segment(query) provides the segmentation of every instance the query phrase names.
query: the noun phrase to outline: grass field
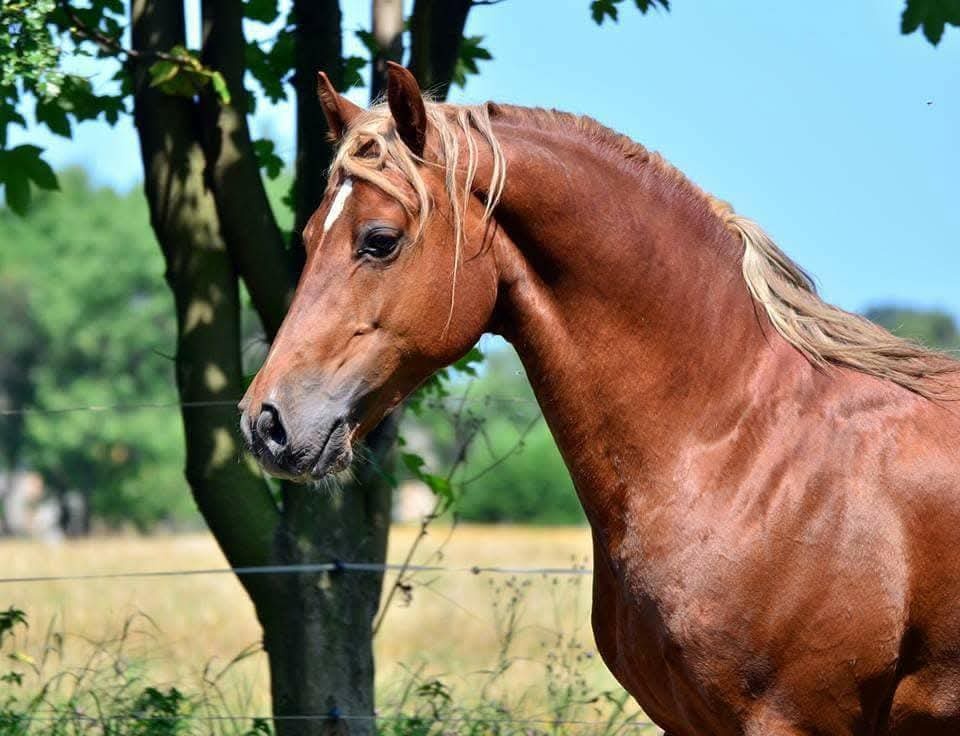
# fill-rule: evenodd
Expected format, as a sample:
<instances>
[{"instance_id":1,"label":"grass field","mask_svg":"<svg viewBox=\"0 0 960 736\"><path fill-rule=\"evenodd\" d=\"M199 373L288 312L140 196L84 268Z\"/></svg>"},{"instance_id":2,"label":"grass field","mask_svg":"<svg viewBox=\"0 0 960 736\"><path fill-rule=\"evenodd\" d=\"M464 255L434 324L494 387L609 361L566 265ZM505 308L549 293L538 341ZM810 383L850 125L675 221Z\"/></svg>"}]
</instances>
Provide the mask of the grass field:
<instances>
[{"instance_id":1,"label":"grass field","mask_svg":"<svg viewBox=\"0 0 960 736\"><path fill-rule=\"evenodd\" d=\"M395 702L413 677L421 681L438 678L459 698L476 697L485 684L489 695L508 699L517 713L543 713L562 697L588 698L617 687L595 653L589 623L590 577L480 575L461 573L421 573L409 601L395 600L377 637L378 697L381 703ZM232 575L35 583L0 586L0 610L13 605L27 612L32 627L19 647L38 662L49 631L64 632L62 649L47 657L46 668L63 669L82 665L92 648L117 636L131 621L123 658L141 668L146 681L190 687L224 668L237 654L259 643L260 632L250 603ZM126 537L73 541L54 546L25 541L0 542L1 576L17 576L222 567L227 564L209 535ZM452 567L489 566L590 566L590 541L588 529L460 526L448 537L446 528L433 530L414 559ZM265 655L259 651L234 666L217 682L232 708L259 714L269 711L268 678ZM392 531L389 559L400 561L416 535L415 528L399 527ZM504 653L505 637L512 637Z\"/></svg>"}]
</instances>

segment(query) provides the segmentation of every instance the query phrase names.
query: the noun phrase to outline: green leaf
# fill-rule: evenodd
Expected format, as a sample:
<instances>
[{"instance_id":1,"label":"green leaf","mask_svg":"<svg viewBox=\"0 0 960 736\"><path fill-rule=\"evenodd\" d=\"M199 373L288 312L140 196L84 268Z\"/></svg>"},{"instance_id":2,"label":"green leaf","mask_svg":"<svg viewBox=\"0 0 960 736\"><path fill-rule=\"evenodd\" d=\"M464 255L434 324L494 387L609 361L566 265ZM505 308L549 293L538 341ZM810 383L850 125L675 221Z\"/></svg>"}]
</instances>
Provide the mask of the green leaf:
<instances>
[{"instance_id":1,"label":"green leaf","mask_svg":"<svg viewBox=\"0 0 960 736\"><path fill-rule=\"evenodd\" d=\"M274 142L268 139L259 139L252 142L253 149L258 161L259 166L263 169L270 180L275 179L281 174L284 167L284 162L275 152L275 146Z\"/></svg>"},{"instance_id":2,"label":"green leaf","mask_svg":"<svg viewBox=\"0 0 960 736\"><path fill-rule=\"evenodd\" d=\"M355 32L356 37L359 39L369 53L371 57L377 56L381 50L380 45L372 32L362 29Z\"/></svg>"},{"instance_id":3,"label":"green leaf","mask_svg":"<svg viewBox=\"0 0 960 736\"><path fill-rule=\"evenodd\" d=\"M4 148L7 143L7 126L12 123L26 127L26 120L20 115L12 104L0 103L0 149Z\"/></svg>"},{"instance_id":4,"label":"green leaf","mask_svg":"<svg viewBox=\"0 0 960 736\"><path fill-rule=\"evenodd\" d=\"M151 78L150 87L158 87L172 80L180 72L180 66L172 61L166 60L161 60L156 62L149 67L149 71Z\"/></svg>"},{"instance_id":5,"label":"green leaf","mask_svg":"<svg viewBox=\"0 0 960 736\"><path fill-rule=\"evenodd\" d=\"M924 23L923 30L925 36L930 43L935 46L939 43L943 35L945 23L944 18L930 18Z\"/></svg>"},{"instance_id":6,"label":"green leaf","mask_svg":"<svg viewBox=\"0 0 960 736\"><path fill-rule=\"evenodd\" d=\"M4 184L6 201L9 208L19 215L25 215L31 199L30 180L40 189L58 189L57 179L51 167L40 156L42 149L32 145L21 145L12 149L0 151L0 183Z\"/></svg>"},{"instance_id":7,"label":"green leaf","mask_svg":"<svg viewBox=\"0 0 960 736\"><path fill-rule=\"evenodd\" d=\"M907 0L901 19L901 34L910 34L921 28L924 35L933 46L938 45L943 36L946 25L960 26L960 0Z\"/></svg>"},{"instance_id":8,"label":"green leaf","mask_svg":"<svg viewBox=\"0 0 960 736\"><path fill-rule=\"evenodd\" d=\"M593 20L600 26L608 18L616 23L619 18L617 5L624 1L622 0L593 0L590 7ZM635 7L644 15L650 10L659 7L667 11L670 10L669 0L634 0Z\"/></svg>"},{"instance_id":9,"label":"green leaf","mask_svg":"<svg viewBox=\"0 0 960 736\"><path fill-rule=\"evenodd\" d=\"M70 138L72 134L71 126L66 111L61 105L59 99L56 99L48 101L38 100L35 109L35 116L38 122L44 124L54 133L63 137Z\"/></svg>"},{"instance_id":10,"label":"green leaf","mask_svg":"<svg viewBox=\"0 0 960 736\"><path fill-rule=\"evenodd\" d=\"M13 212L21 216L25 215L29 207L30 199L30 192L28 180L24 172L12 173L4 178L6 204Z\"/></svg>"},{"instance_id":11,"label":"green leaf","mask_svg":"<svg viewBox=\"0 0 960 736\"><path fill-rule=\"evenodd\" d=\"M444 511L450 507L455 500L453 486L447 478L424 471L425 462L423 458L417 454L403 452L401 456L401 460L412 475L427 486L442 502L440 511Z\"/></svg>"},{"instance_id":12,"label":"green leaf","mask_svg":"<svg viewBox=\"0 0 960 736\"><path fill-rule=\"evenodd\" d=\"M279 10L277 0L244 0L243 9L243 14L245 18L267 24L269 24L276 20L279 15Z\"/></svg>"},{"instance_id":13,"label":"green leaf","mask_svg":"<svg viewBox=\"0 0 960 736\"><path fill-rule=\"evenodd\" d=\"M411 473L416 476L419 477L425 464L424 459L418 455L413 453L401 453L401 459L404 464Z\"/></svg>"},{"instance_id":14,"label":"green leaf","mask_svg":"<svg viewBox=\"0 0 960 736\"><path fill-rule=\"evenodd\" d=\"M245 48L245 59L248 71L260 84L266 97L273 103L286 98L287 94L284 84L286 77L292 70L294 59L294 37L290 31L285 30L278 33L273 45L269 50L265 50L260 44L253 42L248 42Z\"/></svg>"},{"instance_id":15,"label":"green leaf","mask_svg":"<svg viewBox=\"0 0 960 736\"><path fill-rule=\"evenodd\" d=\"M343 59L342 89L340 91L344 92L354 87L364 87L364 82L360 72L369 62L367 59L357 56L351 56Z\"/></svg>"},{"instance_id":16,"label":"green leaf","mask_svg":"<svg viewBox=\"0 0 960 736\"><path fill-rule=\"evenodd\" d=\"M11 606L5 611L0 612L0 642L18 625L28 627L26 614L21 610Z\"/></svg>"},{"instance_id":17,"label":"green leaf","mask_svg":"<svg viewBox=\"0 0 960 736\"><path fill-rule=\"evenodd\" d=\"M623 0L593 0L590 5L591 15L594 22L601 26L608 16L612 21L617 22L618 18L618 11L615 4Z\"/></svg>"},{"instance_id":18,"label":"green leaf","mask_svg":"<svg viewBox=\"0 0 960 736\"><path fill-rule=\"evenodd\" d=\"M476 377L478 374L475 365L483 362L485 356L478 347L474 346L461 358L453 364L454 368L464 374Z\"/></svg>"},{"instance_id":19,"label":"green leaf","mask_svg":"<svg viewBox=\"0 0 960 736\"><path fill-rule=\"evenodd\" d=\"M461 39L457 60L452 77L452 82L462 87L466 84L467 75L478 74L477 60L489 60L493 58L489 51L480 45L484 41L484 36L470 36Z\"/></svg>"},{"instance_id":20,"label":"green leaf","mask_svg":"<svg viewBox=\"0 0 960 736\"><path fill-rule=\"evenodd\" d=\"M635 5L642 14L646 14L651 8L655 8L658 4L662 6L664 10L669 11L669 0L635 0Z\"/></svg>"},{"instance_id":21,"label":"green leaf","mask_svg":"<svg viewBox=\"0 0 960 736\"><path fill-rule=\"evenodd\" d=\"M231 101L231 96L226 82L222 74L218 71L213 71L210 76L211 83L215 93L222 104L228 105Z\"/></svg>"},{"instance_id":22,"label":"green leaf","mask_svg":"<svg viewBox=\"0 0 960 736\"><path fill-rule=\"evenodd\" d=\"M24 170L26 174L38 188L48 190L57 190L59 187L55 173L48 163L40 158L39 153L34 157L26 158L24 162Z\"/></svg>"}]
</instances>

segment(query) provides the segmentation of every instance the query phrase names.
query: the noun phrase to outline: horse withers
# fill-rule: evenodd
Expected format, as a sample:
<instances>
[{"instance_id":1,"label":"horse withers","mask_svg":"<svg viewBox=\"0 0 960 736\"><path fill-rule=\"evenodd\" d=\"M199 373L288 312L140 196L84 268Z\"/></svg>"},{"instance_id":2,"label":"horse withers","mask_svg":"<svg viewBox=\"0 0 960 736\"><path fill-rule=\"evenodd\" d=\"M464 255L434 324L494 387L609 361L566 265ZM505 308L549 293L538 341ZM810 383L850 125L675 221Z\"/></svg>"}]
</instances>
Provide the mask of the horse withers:
<instances>
[{"instance_id":1,"label":"horse withers","mask_svg":"<svg viewBox=\"0 0 960 736\"><path fill-rule=\"evenodd\" d=\"M594 631L599 651L615 676L670 736L746 734L960 734L960 402L960 363L898 338L819 299L809 278L753 223L701 191L657 155L585 117L502 105L460 106L425 102L411 73L390 67L387 104L364 110L338 95L321 74L320 97L338 146L325 198L303 232L308 258L288 316L241 405L243 430L261 462L271 473L298 480L316 479L350 464L353 445L432 373L462 356L485 331L501 334L516 347L590 521L594 543Z\"/></svg>"}]
</instances>

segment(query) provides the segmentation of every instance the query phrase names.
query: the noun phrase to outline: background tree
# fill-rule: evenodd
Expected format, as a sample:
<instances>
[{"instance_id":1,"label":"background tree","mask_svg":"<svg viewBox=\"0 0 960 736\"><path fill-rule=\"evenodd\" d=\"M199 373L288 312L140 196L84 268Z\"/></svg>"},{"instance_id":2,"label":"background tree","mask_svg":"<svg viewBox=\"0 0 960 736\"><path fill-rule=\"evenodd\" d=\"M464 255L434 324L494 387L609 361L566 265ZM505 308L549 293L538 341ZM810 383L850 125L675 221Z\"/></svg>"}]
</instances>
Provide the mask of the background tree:
<instances>
[{"instance_id":1,"label":"background tree","mask_svg":"<svg viewBox=\"0 0 960 736\"><path fill-rule=\"evenodd\" d=\"M1 434L18 448L8 463L15 464L16 456L43 474L46 486L55 492L78 491L87 499L85 517L74 521L78 530L89 529L91 514L110 524L131 521L142 529L163 520L182 522L195 517L180 471L184 451L175 414L150 408L151 404L170 404L175 330L169 291L162 284L163 263L148 224L146 203L138 191L123 196L106 189L92 190L82 172L73 170L61 175L62 193L39 196L25 219L0 210L0 242L14 246L0 249L0 271L6 275L3 283L23 284L21 293L0 296L4 325L0 363L4 385L15 386L11 406L41 409L23 414L12 414L0 423ZM119 405L135 407L124 411L61 411L75 407Z\"/></svg>"},{"instance_id":2,"label":"background tree","mask_svg":"<svg viewBox=\"0 0 960 736\"><path fill-rule=\"evenodd\" d=\"M26 284L6 274L0 278L0 320L5 327L0 333L0 411L10 412L0 420L0 497L13 488L14 474L19 465L24 444L24 414L16 413L33 404L36 393L33 373L46 348L46 336L32 309ZM10 533L10 527L0 511L0 535Z\"/></svg>"},{"instance_id":3,"label":"background tree","mask_svg":"<svg viewBox=\"0 0 960 736\"><path fill-rule=\"evenodd\" d=\"M940 310L925 310L899 306L888 305L871 307L864 313L867 318L881 325L897 335L915 340L932 348L951 351L960 350L960 332L954 319L951 315Z\"/></svg>"}]
</instances>

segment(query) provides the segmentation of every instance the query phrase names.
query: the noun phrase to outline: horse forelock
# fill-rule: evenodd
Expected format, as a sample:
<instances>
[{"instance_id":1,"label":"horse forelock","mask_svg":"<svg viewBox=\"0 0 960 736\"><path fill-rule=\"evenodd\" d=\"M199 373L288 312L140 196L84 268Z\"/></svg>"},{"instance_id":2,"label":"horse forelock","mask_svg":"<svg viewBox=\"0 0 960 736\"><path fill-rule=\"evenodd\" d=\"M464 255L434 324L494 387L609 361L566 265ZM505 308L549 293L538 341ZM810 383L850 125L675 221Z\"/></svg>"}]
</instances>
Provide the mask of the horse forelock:
<instances>
[{"instance_id":1,"label":"horse forelock","mask_svg":"<svg viewBox=\"0 0 960 736\"><path fill-rule=\"evenodd\" d=\"M438 167L443 173L446 197L449 203L458 254L463 240L464 216L468 202L477 184L476 179L481 153L476 135L482 139L491 157L490 181L482 184L487 197L483 220L488 220L502 193L506 172L505 156L493 131L488 108L484 106L456 106L426 101L426 107L430 126L435 135L436 145L425 151L424 157L416 156L399 137L388 107L385 103L377 103L351 124L340 144L331 165L329 180L334 182L346 177L354 177L370 183L394 199L414 218L416 225L415 240L419 239L434 202L423 174L424 167ZM395 180L398 174L405 186L398 186Z\"/></svg>"}]
</instances>

